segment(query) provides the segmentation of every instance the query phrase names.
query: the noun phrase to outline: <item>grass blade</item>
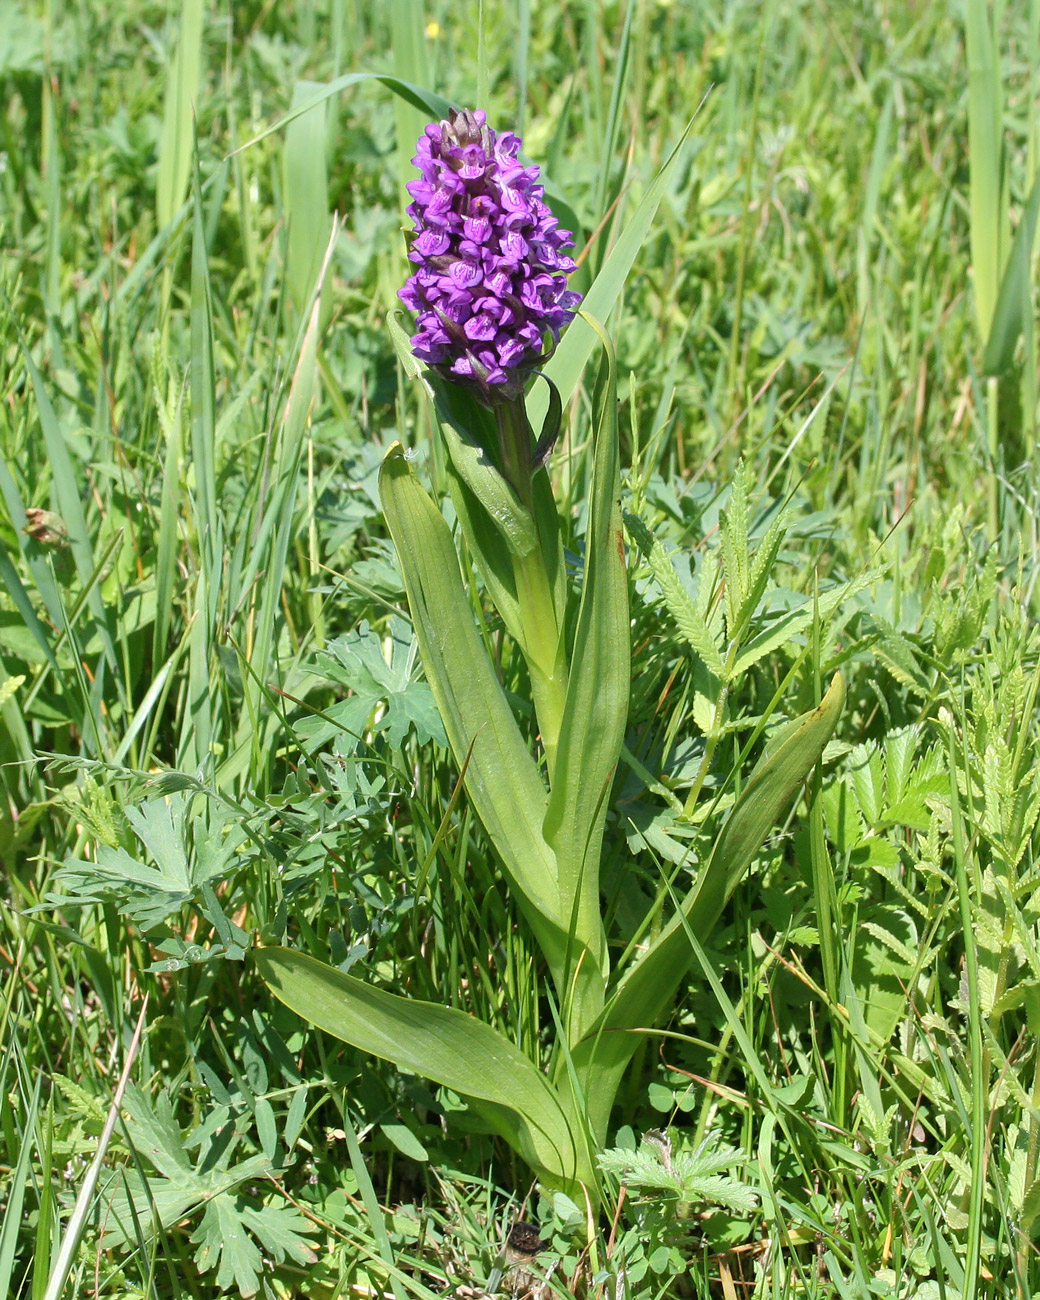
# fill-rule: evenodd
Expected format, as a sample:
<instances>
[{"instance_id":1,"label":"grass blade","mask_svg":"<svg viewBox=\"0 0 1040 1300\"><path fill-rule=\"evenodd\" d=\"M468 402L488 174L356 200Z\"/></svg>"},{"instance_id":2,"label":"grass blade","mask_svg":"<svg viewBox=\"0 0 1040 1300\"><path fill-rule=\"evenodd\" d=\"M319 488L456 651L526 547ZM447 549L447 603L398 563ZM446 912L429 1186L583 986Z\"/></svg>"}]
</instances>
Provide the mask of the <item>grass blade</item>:
<instances>
[{"instance_id":1,"label":"grass blade","mask_svg":"<svg viewBox=\"0 0 1040 1300\"><path fill-rule=\"evenodd\" d=\"M628 275L648 233L669 180L679 159L693 122L692 118L637 207L592 285L583 303L584 313L601 321L607 320L621 293ZM596 332L585 320L575 319L568 328L554 355L545 368L545 374L555 383L564 406L575 389L596 342ZM548 406L548 396L543 386L538 386L528 399L528 414L534 428L540 428Z\"/></svg>"},{"instance_id":2,"label":"grass blade","mask_svg":"<svg viewBox=\"0 0 1040 1300\"><path fill-rule=\"evenodd\" d=\"M59 1300L90 1215L96 1186L103 1167L107 1150L119 1118L122 1102L143 1032L147 1007L147 996L142 1006L134 1032L128 1048L125 1062L114 1092L103 1129L98 1140L96 1152L81 1184L72 1213L64 1227L60 1248L52 1266L43 1300Z\"/></svg>"},{"instance_id":3,"label":"grass blade","mask_svg":"<svg viewBox=\"0 0 1040 1300\"><path fill-rule=\"evenodd\" d=\"M167 78L159 147L156 204L157 222L160 230L170 222L184 201L191 169L194 135L195 106L199 90L201 67L202 26L204 10L203 0L183 0L179 36Z\"/></svg>"},{"instance_id":4,"label":"grass blade","mask_svg":"<svg viewBox=\"0 0 1040 1300\"><path fill-rule=\"evenodd\" d=\"M190 308L191 365L190 372L191 421L191 451L195 474L194 514L198 546L198 571L194 596L190 643L188 684L189 706L185 714L179 762L192 770L210 754L212 731L211 657L219 590L222 529L216 501L215 386L211 289L199 179L196 174L193 227Z\"/></svg>"},{"instance_id":5,"label":"grass blade","mask_svg":"<svg viewBox=\"0 0 1040 1300\"><path fill-rule=\"evenodd\" d=\"M327 146L327 111L320 107L316 107L293 118L287 130L283 152L284 200L288 231L287 276L293 301L300 315L305 312L322 269L332 224L329 207L326 160ZM292 103L294 108L300 103L313 99L315 90L319 89L314 82L303 81L296 83Z\"/></svg>"},{"instance_id":6,"label":"grass blade","mask_svg":"<svg viewBox=\"0 0 1040 1300\"><path fill-rule=\"evenodd\" d=\"M1030 319L1032 296L1030 270L1032 251L1040 206L1040 174L1038 174L1025 205L1002 277L983 359L983 372L988 375L1000 375L1011 367L1017 342Z\"/></svg>"},{"instance_id":7,"label":"grass blade","mask_svg":"<svg viewBox=\"0 0 1040 1300\"><path fill-rule=\"evenodd\" d=\"M969 81L968 106L970 181L970 239L979 335L984 339L989 338L1006 253L1008 230L1007 184L1002 119L1002 96L999 59L989 6L985 0L966 0L964 14Z\"/></svg>"}]
</instances>

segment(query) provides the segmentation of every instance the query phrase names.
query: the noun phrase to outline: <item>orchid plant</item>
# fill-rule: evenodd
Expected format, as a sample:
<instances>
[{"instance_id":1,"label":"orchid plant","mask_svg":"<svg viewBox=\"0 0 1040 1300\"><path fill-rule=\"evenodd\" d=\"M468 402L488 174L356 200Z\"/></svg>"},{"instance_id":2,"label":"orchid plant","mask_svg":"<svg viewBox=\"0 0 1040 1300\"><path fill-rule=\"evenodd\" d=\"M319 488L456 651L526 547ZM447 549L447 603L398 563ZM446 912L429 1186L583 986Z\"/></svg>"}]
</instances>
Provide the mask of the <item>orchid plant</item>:
<instances>
[{"instance_id":1,"label":"orchid plant","mask_svg":"<svg viewBox=\"0 0 1040 1300\"><path fill-rule=\"evenodd\" d=\"M514 1147L546 1185L599 1203L598 1165L619 1083L643 1035L672 1009L694 957L751 860L822 754L842 705L839 677L816 709L775 731L684 897L662 888L669 914L656 907L619 960L613 960L600 898L600 851L628 714L631 636L620 488L615 361L609 337L593 316L580 313L602 344L602 361L594 392L591 489L581 582L567 578L559 515L546 465L561 424L561 398L543 368L579 308L580 296L567 287L572 240L547 206L537 167L523 165L517 135L492 131L482 111L455 111L425 129L414 160L422 176L410 184L414 272L400 295L417 319L411 339L396 316L389 325L407 371L424 386L440 420L454 514L502 624L527 663L537 740L525 739L478 627L449 524L397 443L389 450L380 473L381 502L402 570L422 663L471 804L493 846L516 905L541 951L551 983L552 1051L547 1073L494 1028L459 1010L394 995L296 950L269 946L256 951L257 968L279 998L326 1032L456 1091ZM540 374L549 391L539 431L531 429L532 392Z\"/></svg>"}]
</instances>

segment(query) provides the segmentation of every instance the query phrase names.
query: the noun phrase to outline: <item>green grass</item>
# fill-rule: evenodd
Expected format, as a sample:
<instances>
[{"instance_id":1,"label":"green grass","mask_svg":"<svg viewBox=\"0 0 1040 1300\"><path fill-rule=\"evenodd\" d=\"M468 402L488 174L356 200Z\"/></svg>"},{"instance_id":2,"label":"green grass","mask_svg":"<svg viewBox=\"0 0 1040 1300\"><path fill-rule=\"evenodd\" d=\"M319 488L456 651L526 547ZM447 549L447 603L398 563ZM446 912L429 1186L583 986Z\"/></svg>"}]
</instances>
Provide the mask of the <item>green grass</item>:
<instances>
[{"instance_id":1,"label":"green grass","mask_svg":"<svg viewBox=\"0 0 1040 1300\"><path fill-rule=\"evenodd\" d=\"M432 1294L489 1281L511 1219L537 1219L553 1244L555 1293L582 1276L596 1296L1031 1297L1040 1287L1040 909L1035 307L1024 275L1002 286L1036 178L1038 5L966 6L970 32L943 6L711 3L377 4L298 0L277 5L11 0L0 11L0 783L0 1292L38 1299L89 1292L102 1296ZM761 749L760 720L810 709L835 668L844 672L848 703L819 775L759 855L716 930L689 937L695 972L664 1033L648 1036L622 1086L611 1141L672 1125L675 1143L713 1139L742 1153L730 1172L757 1197L751 1214L612 1196L583 1256L580 1213L533 1190L527 1171L454 1096L321 1036L272 1000L247 957L255 935L286 940L383 988L472 1011L544 1063L552 1015L544 973L464 794L422 675L375 487L382 452L399 437L437 493L446 472L419 390L400 370L383 321L407 272L401 200L421 111L368 79L272 130L315 86L353 73L382 73L467 105L484 89L493 125L524 124L525 148L580 224L578 288L632 261L610 328L618 353L624 508L632 514L633 705L603 855L604 905L623 936L650 901L682 888ZM719 520L744 463L753 553L784 506L788 527L746 633L771 643L722 685L683 601L709 619L725 596L710 581L733 544ZM577 382L578 333L560 362L577 383L552 471L573 556L586 526L591 383ZM692 121L652 222L630 249L622 234ZM519 658L491 623L485 633L518 711L528 684ZM131 1079L92 1192L87 1178L124 1068ZM777 619L818 591L821 614L780 637Z\"/></svg>"}]
</instances>

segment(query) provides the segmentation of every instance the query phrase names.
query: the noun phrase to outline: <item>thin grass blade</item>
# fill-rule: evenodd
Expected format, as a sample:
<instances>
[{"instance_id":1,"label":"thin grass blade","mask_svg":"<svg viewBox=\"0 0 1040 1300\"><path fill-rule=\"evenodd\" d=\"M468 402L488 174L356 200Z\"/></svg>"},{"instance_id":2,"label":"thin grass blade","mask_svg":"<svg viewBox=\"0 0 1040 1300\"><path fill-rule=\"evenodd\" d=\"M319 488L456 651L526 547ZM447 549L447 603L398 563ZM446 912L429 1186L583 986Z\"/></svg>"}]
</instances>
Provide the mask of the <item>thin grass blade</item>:
<instances>
[{"instance_id":1,"label":"thin grass blade","mask_svg":"<svg viewBox=\"0 0 1040 1300\"><path fill-rule=\"evenodd\" d=\"M648 233L669 180L679 159L693 123L691 119L630 219L596 278L583 303L585 314L605 322L619 298L628 275ZM597 340L596 331L585 321L576 318L568 328L552 359L546 365L545 372L556 386L564 406L573 393ZM528 403L528 412L533 426L538 429L544 419L549 399L543 390L535 389Z\"/></svg>"},{"instance_id":2,"label":"thin grass blade","mask_svg":"<svg viewBox=\"0 0 1040 1300\"><path fill-rule=\"evenodd\" d=\"M983 371L988 375L1000 375L1011 368L1018 339L1031 320L1032 285L1030 271L1033 246L1040 206L1040 173L1030 192L1011 246L1011 250L1001 281L983 361Z\"/></svg>"},{"instance_id":3,"label":"thin grass blade","mask_svg":"<svg viewBox=\"0 0 1040 1300\"><path fill-rule=\"evenodd\" d=\"M204 11L203 0L183 0L179 34L166 85L158 159L158 174L156 198L156 218L160 230L170 222L184 201L190 174L194 141L194 117L201 72L202 27Z\"/></svg>"}]
</instances>

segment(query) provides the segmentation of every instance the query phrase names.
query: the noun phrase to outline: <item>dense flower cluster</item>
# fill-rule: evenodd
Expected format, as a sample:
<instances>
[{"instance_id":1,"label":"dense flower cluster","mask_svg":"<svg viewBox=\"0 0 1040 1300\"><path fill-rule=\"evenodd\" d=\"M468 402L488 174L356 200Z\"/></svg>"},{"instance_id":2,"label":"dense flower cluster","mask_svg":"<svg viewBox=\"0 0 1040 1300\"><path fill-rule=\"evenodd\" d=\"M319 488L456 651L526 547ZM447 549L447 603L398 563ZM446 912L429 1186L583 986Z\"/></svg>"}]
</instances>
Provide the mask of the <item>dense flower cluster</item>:
<instances>
[{"instance_id":1,"label":"dense flower cluster","mask_svg":"<svg viewBox=\"0 0 1040 1300\"><path fill-rule=\"evenodd\" d=\"M426 127L413 160L423 177L407 185L414 202L407 209L416 230L409 256L418 267L399 294L406 305L418 314L418 330L411 340L415 355L453 380L472 386L486 403L516 398L529 372L545 354L548 334L554 347L561 331L572 319L581 295L566 288L566 277L576 264L561 251L574 245L571 233L560 228L544 200L537 167L523 167L517 160L522 141L513 133L498 135L487 126L484 111L451 111L447 120Z\"/></svg>"}]
</instances>

